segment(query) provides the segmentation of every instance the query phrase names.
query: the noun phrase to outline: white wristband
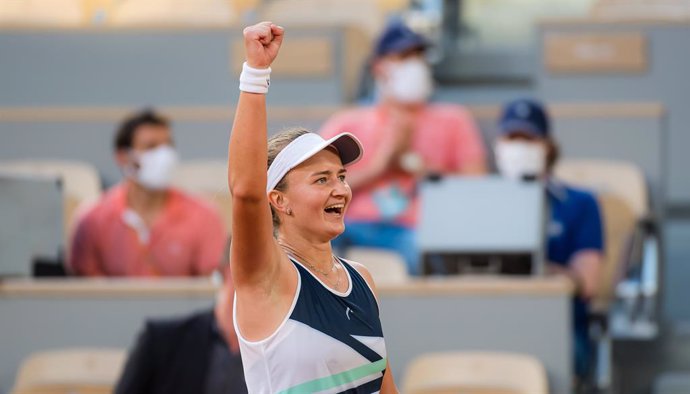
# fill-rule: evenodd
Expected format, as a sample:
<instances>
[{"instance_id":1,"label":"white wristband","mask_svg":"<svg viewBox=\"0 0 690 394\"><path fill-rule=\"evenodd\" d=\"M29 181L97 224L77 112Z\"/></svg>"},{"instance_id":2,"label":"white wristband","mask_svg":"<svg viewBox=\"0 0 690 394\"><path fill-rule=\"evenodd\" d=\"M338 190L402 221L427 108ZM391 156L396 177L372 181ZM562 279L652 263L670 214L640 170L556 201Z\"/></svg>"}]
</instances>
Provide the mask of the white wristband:
<instances>
[{"instance_id":1,"label":"white wristband","mask_svg":"<svg viewBox=\"0 0 690 394\"><path fill-rule=\"evenodd\" d=\"M242 71L240 77L240 81L239 90L246 92L264 94L268 93L268 88L270 84L270 78L271 68L261 69L251 67L244 61Z\"/></svg>"}]
</instances>

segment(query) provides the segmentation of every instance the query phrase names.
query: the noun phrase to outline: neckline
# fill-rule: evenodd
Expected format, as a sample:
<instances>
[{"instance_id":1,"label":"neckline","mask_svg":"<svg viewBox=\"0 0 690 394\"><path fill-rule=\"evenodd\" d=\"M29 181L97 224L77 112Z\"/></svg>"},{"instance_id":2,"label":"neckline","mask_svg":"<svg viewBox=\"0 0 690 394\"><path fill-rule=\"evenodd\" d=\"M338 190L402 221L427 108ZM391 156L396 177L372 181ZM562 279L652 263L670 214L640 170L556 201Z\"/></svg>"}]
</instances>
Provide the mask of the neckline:
<instances>
[{"instance_id":1,"label":"neckline","mask_svg":"<svg viewBox=\"0 0 690 394\"><path fill-rule=\"evenodd\" d=\"M179 203L179 198L180 196L177 190L171 186L166 189L166 195L165 200L156 219L151 223L150 228L155 227L162 217L170 216L178 210L177 206ZM134 210L128 203L128 193L131 186L127 181L122 181L121 183L114 187L116 205L120 211Z\"/></svg>"},{"instance_id":2,"label":"neckline","mask_svg":"<svg viewBox=\"0 0 690 394\"><path fill-rule=\"evenodd\" d=\"M353 283L352 278L349 271L342 260L336 257L336 258L341 265L347 276L348 282L349 282L347 290L343 292L338 291L332 288L325 283L294 256L288 255L288 256L292 261L302 267L306 271L326 289L335 295L342 297L346 297L350 295L353 287Z\"/></svg>"}]
</instances>

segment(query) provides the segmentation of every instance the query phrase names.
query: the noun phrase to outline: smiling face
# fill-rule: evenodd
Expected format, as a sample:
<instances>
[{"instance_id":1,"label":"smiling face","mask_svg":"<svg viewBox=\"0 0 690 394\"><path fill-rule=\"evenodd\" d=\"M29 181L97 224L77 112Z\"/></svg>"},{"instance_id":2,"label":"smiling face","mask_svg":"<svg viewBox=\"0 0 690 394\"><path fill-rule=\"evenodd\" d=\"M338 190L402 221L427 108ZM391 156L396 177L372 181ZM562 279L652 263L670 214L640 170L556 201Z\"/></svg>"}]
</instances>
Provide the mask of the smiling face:
<instances>
[{"instance_id":1,"label":"smiling face","mask_svg":"<svg viewBox=\"0 0 690 394\"><path fill-rule=\"evenodd\" d=\"M344 232L344 215L352 195L351 190L345 179L346 171L338 155L333 149L328 148L321 151L290 171L286 176L287 187L284 192L273 191L270 197L279 212L281 223L281 232L297 232L300 236L315 242L327 242ZM287 214L289 208L291 215Z\"/></svg>"}]
</instances>

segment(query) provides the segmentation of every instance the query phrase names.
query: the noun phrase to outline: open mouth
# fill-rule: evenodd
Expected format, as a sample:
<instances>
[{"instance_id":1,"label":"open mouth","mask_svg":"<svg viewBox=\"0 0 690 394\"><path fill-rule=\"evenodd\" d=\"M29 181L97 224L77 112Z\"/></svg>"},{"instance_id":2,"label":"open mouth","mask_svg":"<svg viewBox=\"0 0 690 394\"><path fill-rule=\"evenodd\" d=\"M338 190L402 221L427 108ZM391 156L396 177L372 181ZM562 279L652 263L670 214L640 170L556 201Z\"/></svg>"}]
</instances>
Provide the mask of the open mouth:
<instances>
[{"instance_id":1,"label":"open mouth","mask_svg":"<svg viewBox=\"0 0 690 394\"><path fill-rule=\"evenodd\" d=\"M337 204L333 204L328 206L323 210L328 214L341 215L343 214L345 206L342 202Z\"/></svg>"}]
</instances>

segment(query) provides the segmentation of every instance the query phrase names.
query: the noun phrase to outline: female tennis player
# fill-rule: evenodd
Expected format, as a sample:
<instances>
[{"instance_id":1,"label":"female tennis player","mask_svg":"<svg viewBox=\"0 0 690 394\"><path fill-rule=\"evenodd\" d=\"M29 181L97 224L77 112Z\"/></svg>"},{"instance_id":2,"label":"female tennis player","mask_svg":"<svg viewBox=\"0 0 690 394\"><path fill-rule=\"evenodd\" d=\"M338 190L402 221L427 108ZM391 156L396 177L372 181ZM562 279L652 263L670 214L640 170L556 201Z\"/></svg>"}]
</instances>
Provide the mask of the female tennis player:
<instances>
[{"instance_id":1,"label":"female tennis player","mask_svg":"<svg viewBox=\"0 0 690 394\"><path fill-rule=\"evenodd\" d=\"M333 256L330 241L344 231L344 216L351 198L351 191L346 180L346 167L356 162L362 155L361 145L354 136L344 133L327 140L314 133L299 129L288 130L267 141L266 97L269 87L271 65L278 53L284 36L284 29L267 21L244 29L245 61L240 79L240 94L229 145L228 178L233 200L233 212L231 261L236 293L234 312L247 386L250 393L398 393L389 368L372 277L362 265Z\"/></svg>"}]
</instances>

